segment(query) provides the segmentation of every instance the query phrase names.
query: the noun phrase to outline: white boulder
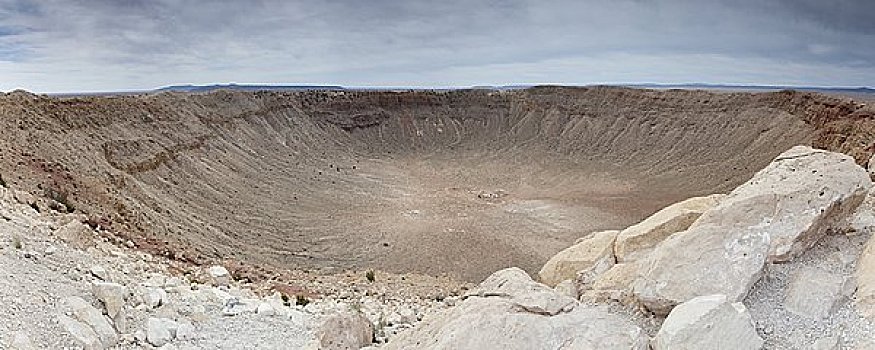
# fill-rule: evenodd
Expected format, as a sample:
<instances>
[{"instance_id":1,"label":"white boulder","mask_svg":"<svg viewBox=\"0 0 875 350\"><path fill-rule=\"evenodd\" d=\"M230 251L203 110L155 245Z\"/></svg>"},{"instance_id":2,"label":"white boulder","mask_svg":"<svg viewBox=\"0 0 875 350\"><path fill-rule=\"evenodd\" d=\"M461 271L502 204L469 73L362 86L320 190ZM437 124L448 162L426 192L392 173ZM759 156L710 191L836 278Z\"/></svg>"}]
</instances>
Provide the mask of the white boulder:
<instances>
[{"instance_id":1,"label":"white boulder","mask_svg":"<svg viewBox=\"0 0 875 350\"><path fill-rule=\"evenodd\" d=\"M667 314L673 306L698 296L716 294L726 295L730 301L740 301L761 275L764 264L768 261L784 261L801 253L842 222L859 205L871 185L868 175L847 155L797 146L780 155L768 166L753 176L751 180L735 189L713 208L705 212L685 231L674 234L658 245L642 264L639 278L635 281L634 294L645 307L658 314Z\"/></svg>"},{"instance_id":2,"label":"white boulder","mask_svg":"<svg viewBox=\"0 0 875 350\"><path fill-rule=\"evenodd\" d=\"M688 350L711 349L715 350L760 349L763 345L763 340L758 336L753 322L745 306L741 302L732 303L723 294L697 297L679 305L673 309L664 322L651 344L654 350Z\"/></svg>"},{"instance_id":3,"label":"white boulder","mask_svg":"<svg viewBox=\"0 0 875 350\"><path fill-rule=\"evenodd\" d=\"M80 321L91 327L94 333L96 333L101 342L104 347L113 347L118 341L118 336L109 319L89 303L78 297L68 297L63 300L64 304L79 322Z\"/></svg>"},{"instance_id":4,"label":"white boulder","mask_svg":"<svg viewBox=\"0 0 875 350\"><path fill-rule=\"evenodd\" d=\"M177 323L172 320L164 318L156 318L152 317L147 320L146 336L149 343L156 347L160 347L171 342L175 337L178 327Z\"/></svg>"},{"instance_id":5,"label":"white boulder","mask_svg":"<svg viewBox=\"0 0 875 350\"><path fill-rule=\"evenodd\" d=\"M66 331L69 334L83 347L87 350L98 350L104 348L98 335L94 332L92 328L85 324L67 316L63 315L59 315L58 320L60 324Z\"/></svg>"},{"instance_id":6,"label":"white boulder","mask_svg":"<svg viewBox=\"0 0 875 350\"><path fill-rule=\"evenodd\" d=\"M334 350L357 349L370 345L373 341L374 337L374 329L373 325L362 313L347 312L331 314L321 323L317 332L317 336L318 348L324 350Z\"/></svg>"},{"instance_id":7,"label":"white boulder","mask_svg":"<svg viewBox=\"0 0 875 350\"><path fill-rule=\"evenodd\" d=\"M610 268L615 262L613 251L613 245L618 233L617 231L604 231L594 233L572 246L556 254L540 269L539 276L541 282L553 287L564 280L571 279L583 280L585 284L599 274ZM580 273L581 277L577 278Z\"/></svg>"},{"instance_id":8,"label":"white boulder","mask_svg":"<svg viewBox=\"0 0 875 350\"><path fill-rule=\"evenodd\" d=\"M226 286L230 284L231 278L229 271L225 267L217 265L215 265L208 268L208 272L213 282L217 286Z\"/></svg>"},{"instance_id":9,"label":"white boulder","mask_svg":"<svg viewBox=\"0 0 875 350\"><path fill-rule=\"evenodd\" d=\"M644 331L627 320L600 307L583 305L570 298L553 293L547 286L535 282L519 269L513 268L498 271L481 284L479 293L469 295L462 303L441 313L429 315L415 328L399 335L386 344L385 349L497 349L504 350L527 349L647 349L648 338Z\"/></svg>"},{"instance_id":10,"label":"white boulder","mask_svg":"<svg viewBox=\"0 0 875 350\"><path fill-rule=\"evenodd\" d=\"M706 211L716 206L725 195L721 194L716 194L704 197L694 197L671 205L655 213L639 223L622 230L617 236L614 251L618 262L624 262L638 259L647 253L672 234L685 230Z\"/></svg>"}]
</instances>

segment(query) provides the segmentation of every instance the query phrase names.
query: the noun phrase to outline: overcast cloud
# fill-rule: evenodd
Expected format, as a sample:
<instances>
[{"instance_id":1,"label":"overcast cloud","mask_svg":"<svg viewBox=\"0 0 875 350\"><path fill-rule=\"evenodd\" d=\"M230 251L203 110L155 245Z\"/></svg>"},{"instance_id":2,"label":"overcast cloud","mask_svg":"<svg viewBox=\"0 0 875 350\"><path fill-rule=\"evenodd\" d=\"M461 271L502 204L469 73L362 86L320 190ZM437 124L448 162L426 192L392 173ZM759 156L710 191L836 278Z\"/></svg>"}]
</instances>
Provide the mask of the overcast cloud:
<instances>
[{"instance_id":1,"label":"overcast cloud","mask_svg":"<svg viewBox=\"0 0 875 350\"><path fill-rule=\"evenodd\" d=\"M61 0L0 0L0 91L21 88L41 92L98 91L152 88L171 84L250 83L303 83L357 86L456 86L540 83L579 84L653 82L660 83L706 82L710 83L845 86L875 86L875 0L666 1L557 1L541 0L475 1L331 0L327 1Z\"/></svg>"}]
</instances>

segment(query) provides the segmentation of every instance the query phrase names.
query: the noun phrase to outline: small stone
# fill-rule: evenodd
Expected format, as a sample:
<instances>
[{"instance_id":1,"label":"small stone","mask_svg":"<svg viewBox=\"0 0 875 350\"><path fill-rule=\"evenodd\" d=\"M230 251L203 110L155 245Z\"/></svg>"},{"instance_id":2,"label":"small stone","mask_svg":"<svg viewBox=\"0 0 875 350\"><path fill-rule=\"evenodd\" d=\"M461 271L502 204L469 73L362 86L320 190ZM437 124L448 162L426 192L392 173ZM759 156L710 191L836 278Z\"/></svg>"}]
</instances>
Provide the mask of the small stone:
<instances>
[{"instance_id":1,"label":"small stone","mask_svg":"<svg viewBox=\"0 0 875 350\"><path fill-rule=\"evenodd\" d=\"M103 281L109 281L108 273L107 272L102 266L96 265L91 267L89 271L90 271L91 275Z\"/></svg>"},{"instance_id":2,"label":"small stone","mask_svg":"<svg viewBox=\"0 0 875 350\"><path fill-rule=\"evenodd\" d=\"M196 330L193 324L187 320L183 320L178 322L178 327L176 331L176 339L181 341L192 340L196 338Z\"/></svg>"},{"instance_id":3,"label":"small stone","mask_svg":"<svg viewBox=\"0 0 875 350\"><path fill-rule=\"evenodd\" d=\"M158 307L162 305L167 297L166 293L163 289L155 288L149 288L144 296L144 300L143 301L148 307L153 309Z\"/></svg>"},{"instance_id":4,"label":"small stone","mask_svg":"<svg viewBox=\"0 0 875 350\"><path fill-rule=\"evenodd\" d=\"M154 346L161 347L173 340L177 329L177 325L175 321L169 319L152 317L147 320L147 326L146 335L148 342Z\"/></svg>"},{"instance_id":5,"label":"small stone","mask_svg":"<svg viewBox=\"0 0 875 350\"><path fill-rule=\"evenodd\" d=\"M50 245L44 250L45 255L50 255L54 254L57 250L56 246Z\"/></svg>"},{"instance_id":6,"label":"small stone","mask_svg":"<svg viewBox=\"0 0 875 350\"><path fill-rule=\"evenodd\" d=\"M271 316L275 315L275 310L270 304L266 303L260 303L257 308L256 311L257 314L265 316Z\"/></svg>"},{"instance_id":7,"label":"small stone","mask_svg":"<svg viewBox=\"0 0 875 350\"><path fill-rule=\"evenodd\" d=\"M226 268L222 266L217 265L211 266L208 270L208 272L213 281L216 286L228 286L231 278L230 274Z\"/></svg>"}]
</instances>

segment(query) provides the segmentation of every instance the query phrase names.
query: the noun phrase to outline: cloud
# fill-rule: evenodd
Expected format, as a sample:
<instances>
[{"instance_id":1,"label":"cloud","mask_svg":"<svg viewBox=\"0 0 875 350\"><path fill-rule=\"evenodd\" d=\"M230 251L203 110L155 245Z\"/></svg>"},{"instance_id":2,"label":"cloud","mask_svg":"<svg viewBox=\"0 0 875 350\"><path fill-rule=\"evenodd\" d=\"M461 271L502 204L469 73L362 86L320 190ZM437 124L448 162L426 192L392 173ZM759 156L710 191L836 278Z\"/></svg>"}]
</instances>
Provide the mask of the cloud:
<instances>
[{"instance_id":1,"label":"cloud","mask_svg":"<svg viewBox=\"0 0 875 350\"><path fill-rule=\"evenodd\" d=\"M139 89L177 83L253 82L276 83L316 83L358 85L464 85L509 82L615 83L620 82L695 82L833 85L872 85L875 67L875 22L866 19L874 10L872 1L759 1L625 0L611 1L531 0L437 1L341 0L313 1L75 0L0 0L0 91L21 87L37 91L69 91Z\"/></svg>"}]
</instances>

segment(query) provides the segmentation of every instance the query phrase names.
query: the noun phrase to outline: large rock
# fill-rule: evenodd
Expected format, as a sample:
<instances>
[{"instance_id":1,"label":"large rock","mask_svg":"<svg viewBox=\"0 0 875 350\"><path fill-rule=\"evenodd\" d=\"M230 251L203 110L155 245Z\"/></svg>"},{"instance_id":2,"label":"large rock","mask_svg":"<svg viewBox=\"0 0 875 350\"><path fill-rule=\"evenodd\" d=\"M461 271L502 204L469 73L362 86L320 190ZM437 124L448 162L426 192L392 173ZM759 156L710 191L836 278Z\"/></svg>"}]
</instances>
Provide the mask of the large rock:
<instances>
[{"instance_id":1,"label":"large rock","mask_svg":"<svg viewBox=\"0 0 875 350\"><path fill-rule=\"evenodd\" d=\"M651 250L658 244L672 234L686 230L697 219L706 211L716 206L725 195L721 194L716 194L704 197L694 197L671 205L657 212L641 222L621 231L616 240L614 251L618 262L624 262L638 259Z\"/></svg>"},{"instance_id":2,"label":"large rock","mask_svg":"<svg viewBox=\"0 0 875 350\"><path fill-rule=\"evenodd\" d=\"M86 350L99 350L104 348L98 335L94 332L92 328L85 324L67 316L63 315L59 315L58 318L59 324Z\"/></svg>"},{"instance_id":3,"label":"large rock","mask_svg":"<svg viewBox=\"0 0 875 350\"><path fill-rule=\"evenodd\" d=\"M124 322L124 314L123 309L125 301L124 300L124 287L121 285L116 283L100 282L93 282L92 285L93 292L96 298L103 304L107 314L113 321L119 331L124 332L123 326Z\"/></svg>"},{"instance_id":4,"label":"large rock","mask_svg":"<svg viewBox=\"0 0 875 350\"><path fill-rule=\"evenodd\" d=\"M617 231L603 231L594 233L572 246L554 255L542 268L539 273L539 277L542 282L550 286L554 286L565 279L578 279L590 280L611 267L615 262L613 251L613 245L618 233ZM582 275L579 279L577 274Z\"/></svg>"},{"instance_id":5,"label":"large rock","mask_svg":"<svg viewBox=\"0 0 875 350\"><path fill-rule=\"evenodd\" d=\"M317 333L318 348L322 350L336 350L359 349L369 345L373 342L374 336L374 330L373 325L362 313L344 312L331 315L321 324Z\"/></svg>"},{"instance_id":6,"label":"large rock","mask_svg":"<svg viewBox=\"0 0 875 350\"><path fill-rule=\"evenodd\" d=\"M853 292L854 286L850 279L844 276L832 274L817 268L803 268L796 273L788 289L784 303L785 309L795 314L816 319L824 319L842 303Z\"/></svg>"},{"instance_id":7,"label":"large rock","mask_svg":"<svg viewBox=\"0 0 875 350\"><path fill-rule=\"evenodd\" d=\"M863 201L872 183L864 169L856 164L853 158L844 154L815 149L805 146L796 146L778 156L771 164L756 174L751 180L735 189L712 210L707 211L692 227L715 224L724 227L763 231L770 236L769 262L789 261L812 246L831 230L843 223Z\"/></svg>"},{"instance_id":8,"label":"large rock","mask_svg":"<svg viewBox=\"0 0 875 350\"><path fill-rule=\"evenodd\" d=\"M109 319L105 316L97 309L81 298L75 297L68 297L64 299L64 304L75 317L76 319L89 326L96 333L104 347L113 347L118 341L118 336Z\"/></svg>"},{"instance_id":9,"label":"large rock","mask_svg":"<svg viewBox=\"0 0 875 350\"><path fill-rule=\"evenodd\" d=\"M642 264L641 273L634 286L635 296L649 309L658 314L667 314L673 306L698 296L716 294L726 295L731 301L740 301L759 278L766 261L784 261L804 251L848 216L860 203L871 184L867 174L846 155L797 146L782 154L749 181L734 190L715 207L707 211L685 231L674 234L657 246Z\"/></svg>"},{"instance_id":10,"label":"large rock","mask_svg":"<svg viewBox=\"0 0 875 350\"><path fill-rule=\"evenodd\" d=\"M415 328L398 336L386 345L384 349L498 349L503 350L528 349L647 349L648 337L642 330L627 320L600 307L582 305L567 297L552 293L548 287L534 282L521 270L513 268L497 272L480 285L480 292L470 295L459 305L440 313L428 316ZM532 305L543 305L539 308L532 308Z\"/></svg>"},{"instance_id":11,"label":"large rock","mask_svg":"<svg viewBox=\"0 0 875 350\"><path fill-rule=\"evenodd\" d=\"M697 350L701 349L724 350L732 350L741 349L750 350L763 348L763 340L758 336L753 322L745 306L741 302L732 303L723 295L699 296L680 305L673 309L664 322L651 344L654 350Z\"/></svg>"}]
</instances>

